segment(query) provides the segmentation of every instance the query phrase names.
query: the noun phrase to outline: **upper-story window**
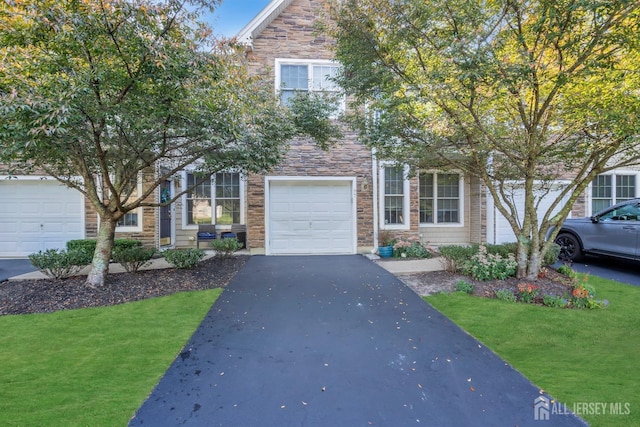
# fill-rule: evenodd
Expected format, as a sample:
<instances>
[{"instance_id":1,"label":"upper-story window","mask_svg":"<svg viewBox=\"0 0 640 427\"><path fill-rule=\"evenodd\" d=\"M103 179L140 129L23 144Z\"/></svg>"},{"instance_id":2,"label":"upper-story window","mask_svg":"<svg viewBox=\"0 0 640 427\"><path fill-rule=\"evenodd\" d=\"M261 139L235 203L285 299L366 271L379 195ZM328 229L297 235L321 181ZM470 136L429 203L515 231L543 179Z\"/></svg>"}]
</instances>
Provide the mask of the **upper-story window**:
<instances>
[{"instance_id":1,"label":"upper-story window","mask_svg":"<svg viewBox=\"0 0 640 427\"><path fill-rule=\"evenodd\" d=\"M422 172L419 176L419 193L420 197L419 214L421 224L461 224L462 200L461 196L463 187L462 184L461 175L456 173L446 173Z\"/></svg>"},{"instance_id":2,"label":"upper-story window","mask_svg":"<svg viewBox=\"0 0 640 427\"><path fill-rule=\"evenodd\" d=\"M185 194L185 225L210 224L221 224L225 225L242 223L242 196L241 175L236 172L221 172L209 177L204 178L191 173L186 173L186 188L193 188Z\"/></svg>"},{"instance_id":3,"label":"upper-story window","mask_svg":"<svg viewBox=\"0 0 640 427\"><path fill-rule=\"evenodd\" d=\"M595 213L617 203L637 197L636 175L630 174L604 174L598 176L592 181L591 188L592 204L591 202L592 213Z\"/></svg>"},{"instance_id":4,"label":"upper-story window","mask_svg":"<svg viewBox=\"0 0 640 427\"><path fill-rule=\"evenodd\" d=\"M279 90L282 101L286 104L299 92L321 92L339 96L340 92L340 88L332 79L337 76L339 70L339 66L332 62L326 61L289 60L279 59L276 62L276 86ZM338 108L340 110L344 110L344 100L340 98Z\"/></svg>"}]
</instances>

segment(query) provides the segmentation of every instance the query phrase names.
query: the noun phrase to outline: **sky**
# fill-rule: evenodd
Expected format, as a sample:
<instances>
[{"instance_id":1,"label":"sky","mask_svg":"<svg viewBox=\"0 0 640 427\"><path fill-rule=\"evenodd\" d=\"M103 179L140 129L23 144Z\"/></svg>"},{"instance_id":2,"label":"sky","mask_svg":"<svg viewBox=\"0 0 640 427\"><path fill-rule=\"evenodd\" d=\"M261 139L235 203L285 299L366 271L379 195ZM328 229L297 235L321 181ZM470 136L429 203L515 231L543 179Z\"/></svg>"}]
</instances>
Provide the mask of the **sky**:
<instances>
[{"instance_id":1,"label":"sky","mask_svg":"<svg viewBox=\"0 0 640 427\"><path fill-rule=\"evenodd\" d=\"M209 24L213 29L215 34L230 37L234 36L260 12L272 0L223 0L222 4L215 10L213 14L206 19Z\"/></svg>"}]
</instances>

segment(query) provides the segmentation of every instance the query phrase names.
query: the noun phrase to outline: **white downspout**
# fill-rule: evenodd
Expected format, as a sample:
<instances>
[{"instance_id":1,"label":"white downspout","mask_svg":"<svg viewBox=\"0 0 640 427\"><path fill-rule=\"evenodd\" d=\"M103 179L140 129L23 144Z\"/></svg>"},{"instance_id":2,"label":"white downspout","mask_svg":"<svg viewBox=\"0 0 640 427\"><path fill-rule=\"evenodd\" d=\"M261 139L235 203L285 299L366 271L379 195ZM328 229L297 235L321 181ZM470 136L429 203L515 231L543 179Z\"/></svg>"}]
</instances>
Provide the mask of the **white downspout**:
<instances>
[{"instance_id":1,"label":"white downspout","mask_svg":"<svg viewBox=\"0 0 640 427\"><path fill-rule=\"evenodd\" d=\"M376 253L378 249L379 233L378 206L378 165L376 155L376 150L374 147L372 150L372 172L373 204L373 236L374 244L372 253Z\"/></svg>"}]
</instances>

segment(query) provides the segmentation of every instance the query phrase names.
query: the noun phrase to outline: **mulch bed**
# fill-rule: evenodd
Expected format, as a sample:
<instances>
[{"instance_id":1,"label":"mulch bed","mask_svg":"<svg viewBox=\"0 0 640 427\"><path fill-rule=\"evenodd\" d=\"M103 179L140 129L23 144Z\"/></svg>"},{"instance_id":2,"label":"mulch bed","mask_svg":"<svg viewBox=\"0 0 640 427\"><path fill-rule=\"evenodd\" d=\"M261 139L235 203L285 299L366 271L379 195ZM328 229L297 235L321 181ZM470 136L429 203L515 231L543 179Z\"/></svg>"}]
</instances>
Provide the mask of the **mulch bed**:
<instances>
[{"instance_id":1,"label":"mulch bed","mask_svg":"<svg viewBox=\"0 0 640 427\"><path fill-rule=\"evenodd\" d=\"M247 261L250 256L244 255L227 258L211 258L203 261L191 269L179 269L145 270L134 273L124 273L110 274L104 287L94 288L85 285L86 276L77 276L62 280L46 279L0 282L0 316L12 314L47 313L64 310L92 307L108 306L173 294L177 292L211 289L226 286ZM421 296L430 295L439 292L453 292L457 282L463 280L474 285L474 295L484 297L494 298L496 289L511 289L515 295L518 290L518 284L529 282L512 278L505 280L475 281L466 276L445 271L435 271L414 274L398 275L399 278ZM572 292L572 284L568 278L549 268L547 276L533 283L540 287L539 295L551 294L561 297Z\"/></svg>"},{"instance_id":2,"label":"mulch bed","mask_svg":"<svg viewBox=\"0 0 640 427\"><path fill-rule=\"evenodd\" d=\"M159 270L145 270L134 273L126 273L108 274L105 287L93 288L85 285L86 276L76 276L62 280L50 279L11 281L0 283L0 315L38 313L46 313L63 310L91 307L108 306L173 294L177 292L211 289L225 286L249 259L248 255L225 258L211 258L203 261L191 269L179 269L171 268Z\"/></svg>"},{"instance_id":3,"label":"mulch bed","mask_svg":"<svg viewBox=\"0 0 640 427\"><path fill-rule=\"evenodd\" d=\"M571 294L573 284L571 280L553 269L548 268L546 276L538 279L534 282L521 279L511 278L504 280L496 280L480 281L474 280L467 276L456 273L444 271L437 271L402 275L398 276L399 278L421 296L425 296L440 292L451 292L455 291L455 286L457 282L462 281L473 284L474 288L473 295L482 297L495 298L495 292L502 289L508 289L517 295L519 284L524 284L529 283L540 287L538 291L540 303L543 295L554 295L560 297Z\"/></svg>"}]
</instances>

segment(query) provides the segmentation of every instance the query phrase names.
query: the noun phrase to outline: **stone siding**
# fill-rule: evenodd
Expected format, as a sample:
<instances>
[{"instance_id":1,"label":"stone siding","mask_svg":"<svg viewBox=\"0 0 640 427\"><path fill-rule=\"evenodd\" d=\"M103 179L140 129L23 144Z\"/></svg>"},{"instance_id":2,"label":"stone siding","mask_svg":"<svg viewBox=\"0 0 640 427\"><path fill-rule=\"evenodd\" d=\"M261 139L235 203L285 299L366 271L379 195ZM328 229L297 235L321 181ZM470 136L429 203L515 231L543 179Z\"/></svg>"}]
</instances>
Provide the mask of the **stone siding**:
<instances>
[{"instance_id":1,"label":"stone siding","mask_svg":"<svg viewBox=\"0 0 640 427\"><path fill-rule=\"evenodd\" d=\"M373 247L373 190L372 160L371 151L358 142L356 134L345 130L343 139L327 151L320 150L311 140L299 139L292 141L287 155L281 165L266 175L271 176L314 177L356 177L357 209L357 245L360 250ZM317 19L322 15L326 5L324 1L304 0L294 0L253 42L253 48L248 56L251 63L252 72L264 75L275 84L275 59L329 60L333 58L331 47L333 42L317 32L316 25ZM251 175L247 177L246 206L247 246L255 252L259 252L265 249L265 175L260 175Z\"/></svg>"}]
</instances>

